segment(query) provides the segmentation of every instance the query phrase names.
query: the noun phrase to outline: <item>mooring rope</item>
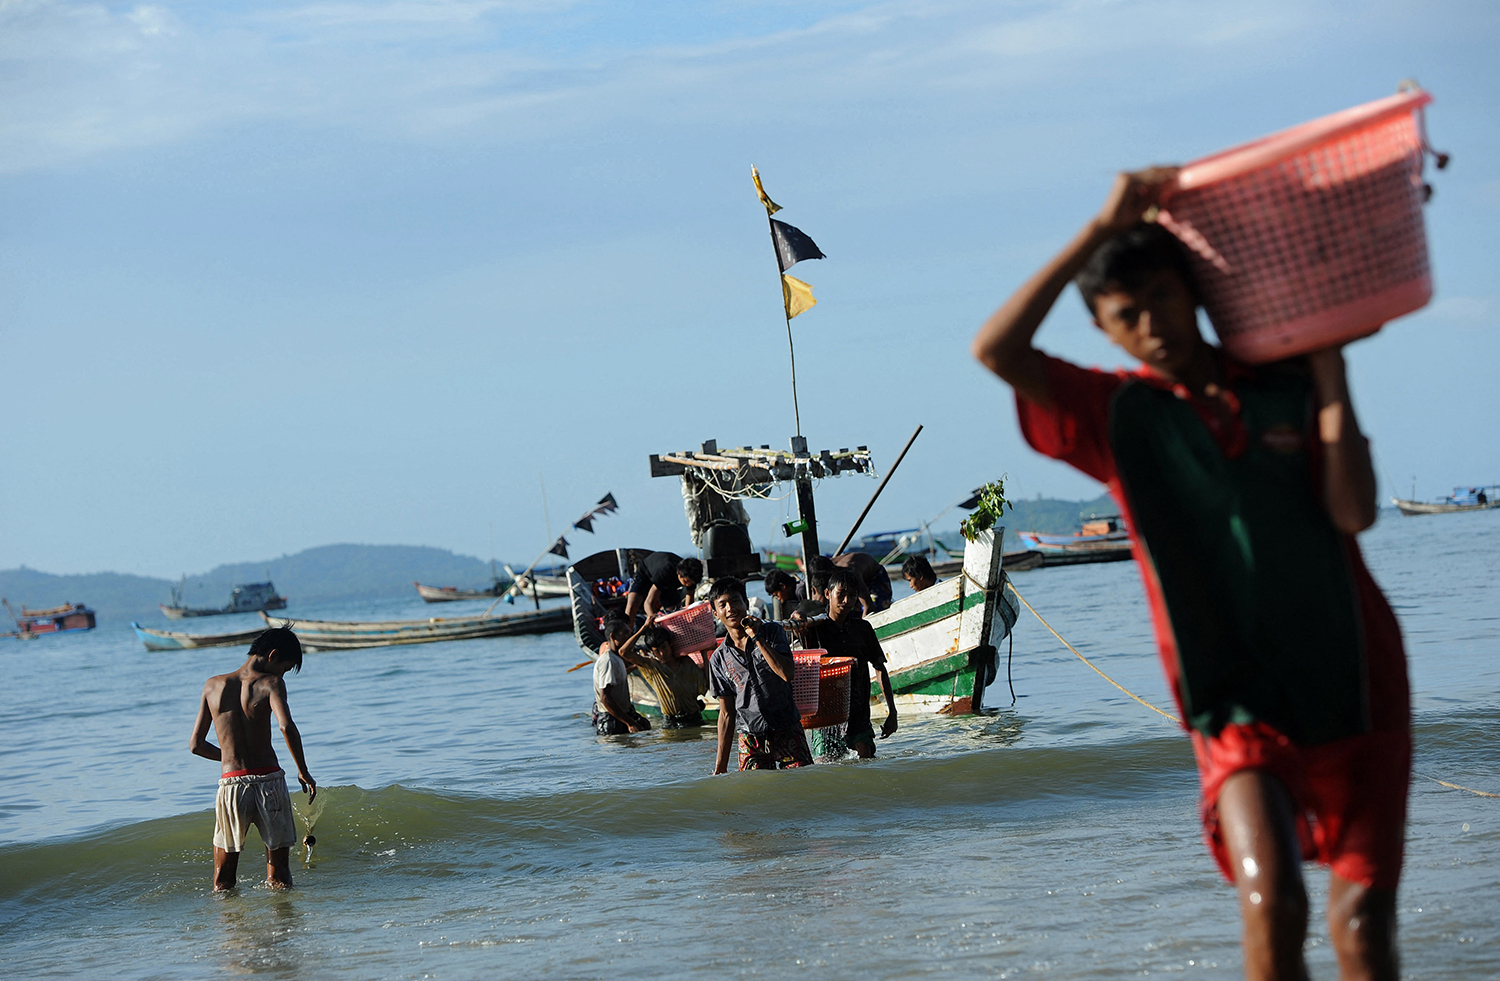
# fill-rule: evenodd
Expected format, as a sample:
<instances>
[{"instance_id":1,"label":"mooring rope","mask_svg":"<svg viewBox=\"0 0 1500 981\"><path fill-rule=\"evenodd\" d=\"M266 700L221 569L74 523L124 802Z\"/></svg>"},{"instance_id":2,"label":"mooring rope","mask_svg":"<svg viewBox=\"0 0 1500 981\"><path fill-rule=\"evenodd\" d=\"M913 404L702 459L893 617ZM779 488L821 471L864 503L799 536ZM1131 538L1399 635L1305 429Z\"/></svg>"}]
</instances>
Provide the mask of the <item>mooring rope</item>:
<instances>
[{"instance_id":1,"label":"mooring rope","mask_svg":"<svg viewBox=\"0 0 1500 981\"><path fill-rule=\"evenodd\" d=\"M1180 719L1147 701L1121 685L1095 665L1056 631L1015 588L1008 578L1006 584L1021 603L1070 651L1105 680L1132 699L1174 723L1180 724Z\"/></svg>"},{"instance_id":2,"label":"mooring rope","mask_svg":"<svg viewBox=\"0 0 1500 981\"><path fill-rule=\"evenodd\" d=\"M1022 604L1066 647L1088 666L1112 685L1132 699L1175 723L1181 723L1178 718L1166 712L1130 691L1103 672L1056 631L1015 588L1008 579L1006 584ZM1465 792L1485 798L1500 799L1500 793L1493 793L1471 788L1437 778L1424 773L1413 771L1417 775L1434 782L1444 787Z\"/></svg>"}]
</instances>

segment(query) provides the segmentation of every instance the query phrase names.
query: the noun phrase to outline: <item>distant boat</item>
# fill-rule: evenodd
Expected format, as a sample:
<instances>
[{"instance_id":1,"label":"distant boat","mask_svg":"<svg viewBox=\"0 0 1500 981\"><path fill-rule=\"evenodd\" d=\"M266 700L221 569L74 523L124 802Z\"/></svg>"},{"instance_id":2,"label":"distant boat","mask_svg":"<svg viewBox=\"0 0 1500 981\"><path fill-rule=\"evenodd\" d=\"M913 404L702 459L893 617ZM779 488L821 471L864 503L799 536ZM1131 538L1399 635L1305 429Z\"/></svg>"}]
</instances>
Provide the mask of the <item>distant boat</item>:
<instances>
[{"instance_id":1,"label":"distant boat","mask_svg":"<svg viewBox=\"0 0 1500 981\"><path fill-rule=\"evenodd\" d=\"M497 580L493 586L485 589L462 589L450 586L444 587L436 587L414 582L417 592L425 602L434 603L495 598L503 595L512 583L508 580Z\"/></svg>"},{"instance_id":2,"label":"distant boat","mask_svg":"<svg viewBox=\"0 0 1500 981\"><path fill-rule=\"evenodd\" d=\"M8 602L0 599L16 624L19 636L24 639L44 634L93 630L96 625L96 613L82 604L66 603L60 606L46 609L29 609L23 605L18 616Z\"/></svg>"},{"instance_id":3,"label":"distant boat","mask_svg":"<svg viewBox=\"0 0 1500 981\"><path fill-rule=\"evenodd\" d=\"M170 619L179 619L284 609L288 605L285 597L277 595L273 583L267 582L243 584L234 587L228 603L224 608L191 608L184 606L181 599L182 583L172 589L172 604L158 604L164 615Z\"/></svg>"},{"instance_id":4,"label":"distant boat","mask_svg":"<svg viewBox=\"0 0 1500 981\"><path fill-rule=\"evenodd\" d=\"M1019 532L1018 536L1033 548L1042 549L1125 542L1129 542L1129 534L1121 517L1112 515L1101 518L1092 518L1082 524L1080 530L1070 535L1054 534L1026 531Z\"/></svg>"},{"instance_id":5,"label":"distant boat","mask_svg":"<svg viewBox=\"0 0 1500 981\"><path fill-rule=\"evenodd\" d=\"M1042 567L1048 567L1128 560L1132 555L1129 533L1122 518L1116 515L1093 517L1081 524L1080 530L1071 535L1051 534L1032 531L1019 532L1018 536L1031 548L1042 553Z\"/></svg>"},{"instance_id":6,"label":"distant boat","mask_svg":"<svg viewBox=\"0 0 1500 981\"><path fill-rule=\"evenodd\" d=\"M143 627L133 621L131 625L147 650L154 651L178 650L249 645L267 628L262 627L246 631L217 634L192 634L160 630Z\"/></svg>"},{"instance_id":7,"label":"distant boat","mask_svg":"<svg viewBox=\"0 0 1500 981\"><path fill-rule=\"evenodd\" d=\"M515 576L513 586L516 594L536 599L545 598L566 598L572 595L571 588L566 574L554 575L544 574L534 571L529 574L524 573ZM511 567L506 566L506 572L512 573Z\"/></svg>"},{"instance_id":8,"label":"distant boat","mask_svg":"<svg viewBox=\"0 0 1500 981\"><path fill-rule=\"evenodd\" d=\"M291 628L307 650L351 649L568 631L572 629L572 614L566 606L496 616L461 618L432 618L420 620L378 621L343 621L297 620L261 615L269 626Z\"/></svg>"},{"instance_id":9,"label":"distant boat","mask_svg":"<svg viewBox=\"0 0 1500 981\"><path fill-rule=\"evenodd\" d=\"M1486 510L1500 507L1500 483L1477 487L1456 487L1451 495L1439 501L1429 502L1392 498L1392 503L1406 516L1464 512Z\"/></svg>"}]
</instances>

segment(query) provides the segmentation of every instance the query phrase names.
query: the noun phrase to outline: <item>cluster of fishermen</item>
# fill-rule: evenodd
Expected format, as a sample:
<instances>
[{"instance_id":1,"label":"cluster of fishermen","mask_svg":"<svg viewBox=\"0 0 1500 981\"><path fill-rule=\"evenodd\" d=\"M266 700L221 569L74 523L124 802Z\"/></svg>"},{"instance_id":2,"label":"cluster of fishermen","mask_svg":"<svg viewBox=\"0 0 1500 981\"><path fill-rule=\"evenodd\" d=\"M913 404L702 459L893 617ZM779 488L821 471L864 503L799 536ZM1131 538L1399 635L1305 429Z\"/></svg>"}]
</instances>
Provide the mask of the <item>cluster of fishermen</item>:
<instances>
[{"instance_id":1,"label":"cluster of fishermen","mask_svg":"<svg viewBox=\"0 0 1500 981\"><path fill-rule=\"evenodd\" d=\"M675 651L673 634L656 622L659 615L695 600L704 570L699 560L656 551L641 563L628 591L624 615L605 619L605 637L595 663L593 725L602 736L650 730L652 724L631 703L627 671L635 668L656 694L666 729L704 726L704 694L718 700L718 744L714 773L726 772L731 744L738 738L739 770L797 767L813 763L793 693L794 660L790 635L795 634L802 648L824 650L831 656L851 658L850 704L843 742L862 758L874 757L876 749L870 702L872 668L889 709L879 737L886 738L898 729L897 712L880 642L865 616L888 608L893 597L889 574L875 558L863 553L813 557L805 583L778 569L767 572L763 584L770 603L748 597L744 583L732 577L716 579L706 593L717 624L718 646L708 658ZM908 558L902 572L914 591L930 587L938 580L925 557Z\"/></svg>"}]
</instances>

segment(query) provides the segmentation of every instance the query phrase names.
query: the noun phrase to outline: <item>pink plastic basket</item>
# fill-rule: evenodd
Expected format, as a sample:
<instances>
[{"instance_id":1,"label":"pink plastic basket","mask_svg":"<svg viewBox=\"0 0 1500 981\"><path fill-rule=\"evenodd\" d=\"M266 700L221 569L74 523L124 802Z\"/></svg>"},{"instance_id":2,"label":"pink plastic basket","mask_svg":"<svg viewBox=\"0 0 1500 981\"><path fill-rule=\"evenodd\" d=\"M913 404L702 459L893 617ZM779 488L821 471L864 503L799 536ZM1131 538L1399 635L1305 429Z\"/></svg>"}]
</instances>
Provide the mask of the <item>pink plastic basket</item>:
<instances>
[{"instance_id":1,"label":"pink plastic basket","mask_svg":"<svg viewBox=\"0 0 1500 981\"><path fill-rule=\"evenodd\" d=\"M793 651L796 668L793 679L794 698L799 712L804 717L815 714L819 708L820 685L820 670L822 658L827 656L827 651L819 649Z\"/></svg>"},{"instance_id":2,"label":"pink plastic basket","mask_svg":"<svg viewBox=\"0 0 1500 981\"><path fill-rule=\"evenodd\" d=\"M1385 322L1426 305L1432 290L1422 211L1423 141L1416 114L1432 97L1422 90L1413 90L1315 120L1186 165L1164 201L1157 220L1188 246L1206 309L1225 348L1243 361L1262 364L1373 334Z\"/></svg>"},{"instance_id":3,"label":"pink plastic basket","mask_svg":"<svg viewBox=\"0 0 1500 981\"><path fill-rule=\"evenodd\" d=\"M698 664L703 664L703 651L710 651L718 645L714 633L714 619L707 602L700 602L676 611L658 616L655 623L673 635L673 653L687 654Z\"/></svg>"}]
</instances>

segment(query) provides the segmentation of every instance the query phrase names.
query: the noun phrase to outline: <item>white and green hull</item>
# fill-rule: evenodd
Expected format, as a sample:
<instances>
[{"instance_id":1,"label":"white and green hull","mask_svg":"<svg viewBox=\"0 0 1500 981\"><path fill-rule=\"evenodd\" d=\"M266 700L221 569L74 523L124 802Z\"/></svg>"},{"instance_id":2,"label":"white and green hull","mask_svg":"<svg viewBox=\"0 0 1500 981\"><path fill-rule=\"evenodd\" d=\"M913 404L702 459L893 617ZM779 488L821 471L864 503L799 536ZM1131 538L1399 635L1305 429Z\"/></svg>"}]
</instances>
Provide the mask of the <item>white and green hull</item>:
<instances>
[{"instance_id":1,"label":"white and green hull","mask_svg":"<svg viewBox=\"0 0 1500 981\"><path fill-rule=\"evenodd\" d=\"M880 640L898 707L962 715L981 709L984 687L995 678L998 665L998 645L1016 623L1018 608L1015 598L1005 590L1006 576L1002 567L1003 528L997 528L966 544L962 572L928 589L895 602L886 611L867 617ZM880 705L884 701L877 682L872 684L871 699Z\"/></svg>"}]
</instances>

